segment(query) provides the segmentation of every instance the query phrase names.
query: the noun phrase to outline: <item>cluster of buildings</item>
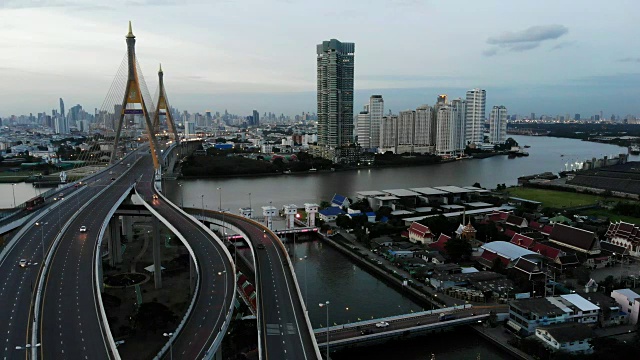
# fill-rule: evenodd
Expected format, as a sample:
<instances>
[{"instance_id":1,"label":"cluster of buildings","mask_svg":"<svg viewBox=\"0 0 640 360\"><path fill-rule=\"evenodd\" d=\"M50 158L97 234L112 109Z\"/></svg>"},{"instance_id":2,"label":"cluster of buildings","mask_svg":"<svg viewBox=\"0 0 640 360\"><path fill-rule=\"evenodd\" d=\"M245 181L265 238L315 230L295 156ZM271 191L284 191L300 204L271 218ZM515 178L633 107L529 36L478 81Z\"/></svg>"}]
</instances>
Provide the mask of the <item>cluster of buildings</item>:
<instances>
[{"instance_id":1,"label":"cluster of buildings","mask_svg":"<svg viewBox=\"0 0 640 360\"><path fill-rule=\"evenodd\" d=\"M355 43L342 43L334 38L317 45L317 72L318 144L312 150L314 154L340 162L353 157L354 147L366 152L421 153L432 153L447 157L460 155L467 146L482 146L485 142L486 90L474 89L467 91L465 99L457 99L449 101L446 95L440 95L433 106L423 105L413 110L402 111L398 114L384 114L384 101L381 95L373 95L362 111L354 117L353 111L354 79L354 63ZM491 111L489 144L500 144L506 140L507 110L505 106L494 106Z\"/></svg>"},{"instance_id":2,"label":"cluster of buildings","mask_svg":"<svg viewBox=\"0 0 640 360\"><path fill-rule=\"evenodd\" d=\"M594 230L572 226L563 215L548 219L525 213L522 217L515 215L509 206L498 207L482 202L483 188L440 186L428 188L396 189L358 192L358 204L365 199L373 210L386 206L392 209L389 216L404 222L407 228L399 237L382 236L371 240L371 247L399 267L410 273L413 279L421 281L446 294L464 301L481 302L491 299L509 303L508 327L522 336L533 335L549 347L569 352L588 353L593 350L589 342L593 336L593 328L637 323L640 310L640 296L629 289L618 289L605 294L593 279L582 289L570 290L555 280L567 271L582 266L594 269L626 262L629 256L640 256L640 226L620 221L611 223L602 240ZM335 221L340 214L351 217L364 216L368 222L387 221L373 213L365 213L350 208L354 205L345 196L335 195L329 208L319 210L321 218L326 221ZM462 267L452 262L447 250L447 245L454 237L470 243L475 266ZM447 234L435 234L421 219L443 215L453 220L463 218L455 233ZM505 241L493 239L476 239L477 231L466 216L475 218L474 224L494 225Z\"/></svg>"}]
</instances>

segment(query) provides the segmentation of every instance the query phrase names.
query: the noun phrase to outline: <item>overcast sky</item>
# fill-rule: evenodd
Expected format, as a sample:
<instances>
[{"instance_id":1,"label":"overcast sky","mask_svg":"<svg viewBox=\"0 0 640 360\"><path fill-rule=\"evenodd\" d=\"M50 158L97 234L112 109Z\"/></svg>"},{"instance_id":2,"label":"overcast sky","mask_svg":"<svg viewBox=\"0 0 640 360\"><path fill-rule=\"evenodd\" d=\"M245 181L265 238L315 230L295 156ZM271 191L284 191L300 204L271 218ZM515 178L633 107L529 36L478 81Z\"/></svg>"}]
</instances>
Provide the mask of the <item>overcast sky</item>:
<instances>
[{"instance_id":1,"label":"overcast sky","mask_svg":"<svg viewBox=\"0 0 640 360\"><path fill-rule=\"evenodd\" d=\"M158 63L162 63L168 95L172 106L193 112L211 110L247 114L253 109L289 114L316 110L315 97L316 79L315 44L333 38L356 44L355 110L359 110L371 94L383 94L386 109L396 112L435 102L436 94L446 93L451 97L462 97L467 89L478 87L487 89L487 106L506 105L511 113L581 114L585 117L603 110L606 114L640 114L640 1L634 0L501 0L322 0L0 0L0 116L57 109L60 96L68 107L78 103L91 112L94 107L100 108L126 51L127 20L132 20L137 42L137 55L151 93L156 92Z\"/></svg>"}]
</instances>

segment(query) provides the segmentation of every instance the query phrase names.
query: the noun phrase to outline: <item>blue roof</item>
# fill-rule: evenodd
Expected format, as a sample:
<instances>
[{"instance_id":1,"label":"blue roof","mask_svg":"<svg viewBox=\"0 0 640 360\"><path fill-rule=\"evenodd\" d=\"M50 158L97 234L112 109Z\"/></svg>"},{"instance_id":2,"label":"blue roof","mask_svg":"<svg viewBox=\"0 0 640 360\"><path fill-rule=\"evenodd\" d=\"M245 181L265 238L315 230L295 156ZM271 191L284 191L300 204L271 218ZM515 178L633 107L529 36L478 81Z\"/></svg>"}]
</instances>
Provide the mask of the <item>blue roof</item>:
<instances>
[{"instance_id":1,"label":"blue roof","mask_svg":"<svg viewBox=\"0 0 640 360\"><path fill-rule=\"evenodd\" d=\"M319 211L319 213L325 216L336 216L338 215L345 214L345 212L339 208L335 207L329 207Z\"/></svg>"},{"instance_id":2,"label":"blue roof","mask_svg":"<svg viewBox=\"0 0 640 360\"><path fill-rule=\"evenodd\" d=\"M367 212L366 215L370 217L371 216L376 216L375 212Z\"/></svg>"},{"instance_id":3,"label":"blue roof","mask_svg":"<svg viewBox=\"0 0 640 360\"><path fill-rule=\"evenodd\" d=\"M338 194L334 194L334 196L332 200L332 203L340 205L343 205L346 199L346 197Z\"/></svg>"}]
</instances>

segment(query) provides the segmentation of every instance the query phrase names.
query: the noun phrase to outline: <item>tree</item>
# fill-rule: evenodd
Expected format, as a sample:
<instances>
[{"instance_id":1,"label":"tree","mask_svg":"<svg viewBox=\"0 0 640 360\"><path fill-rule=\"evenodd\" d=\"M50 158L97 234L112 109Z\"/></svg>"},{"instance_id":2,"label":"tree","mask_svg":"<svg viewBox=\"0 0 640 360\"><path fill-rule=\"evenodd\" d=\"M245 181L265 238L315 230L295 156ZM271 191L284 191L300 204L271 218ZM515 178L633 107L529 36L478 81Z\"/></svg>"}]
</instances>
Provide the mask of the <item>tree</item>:
<instances>
[{"instance_id":1,"label":"tree","mask_svg":"<svg viewBox=\"0 0 640 360\"><path fill-rule=\"evenodd\" d=\"M379 220L383 218L383 217L387 217L388 218L391 214L392 210L391 207L385 206L381 206L376 212L376 220Z\"/></svg>"},{"instance_id":2,"label":"tree","mask_svg":"<svg viewBox=\"0 0 640 360\"><path fill-rule=\"evenodd\" d=\"M497 273L504 274L506 270L506 268L504 264L499 257L496 257L493 262L491 270Z\"/></svg>"},{"instance_id":3,"label":"tree","mask_svg":"<svg viewBox=\"0 0 640 360\"><path fill-rule=\"evenodd\" d=\"M475 182L473 185L473 187L481 188L481 186L479 182Z\"/></svg>"},{"instance_id":4,"label":"tree","mask_svg":"<svg viewBox=\"0 0 640 360\"><path fill-rule=\"evenodd\" d=\"M345 215L338 215L336 219L336 225L341 228L346 229L352 229L353 227L353 222L351 218L349 216Z\"/></svg>"},{"instance_id":5,"label":"tree","mask_svg":"<svg viewBox=\"0 0 640 360\"><path fill-rule=\"evenodd\" d=\"M445 245L445 249L447 253L455 263L465 258L469 258L472 252L472 248L469 242L464 239L456 237L449 240Z\"/></svg>"}]
</instances>

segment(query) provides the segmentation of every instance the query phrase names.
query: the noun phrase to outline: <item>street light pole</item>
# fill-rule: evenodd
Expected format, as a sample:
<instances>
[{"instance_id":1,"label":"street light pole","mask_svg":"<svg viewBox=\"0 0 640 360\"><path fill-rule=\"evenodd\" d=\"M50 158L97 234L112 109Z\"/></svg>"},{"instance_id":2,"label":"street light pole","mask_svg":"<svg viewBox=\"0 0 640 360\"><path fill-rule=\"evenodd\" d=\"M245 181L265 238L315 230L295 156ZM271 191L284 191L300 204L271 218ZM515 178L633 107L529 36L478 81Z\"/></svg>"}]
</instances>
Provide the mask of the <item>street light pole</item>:
<instances>
[{"instance_id":1,"label":"street light pole","mask_svg":"<svg viewBox=\"0 0 640 360\"><path fill-rule=\"evenodd\" d=\"M41 242L43 263L44 263L45 257L45 251L43 239L43 235L44 225L48 224L48 222L45 223L37 222L36 221L35 225L40 227L41 229Z\"/></svg>"},{"instance_id":2,"label":"street light pole","mask_svg":"<svg viewBox=\"0 0 640 360\"><path fill-rule=\"evenodd\" d=\"M202 214L202 220L204 223L204 196L202 193L201 198Z\"/></svg>"},{"instance_id":3,"label":"street light pole","mask_svg":"<svg viewBox=\"0 0 640 360\"><path fill-rule=\"evenodd\" d=\"M41 345L41 343L34 344L36 345L27 344L24 346L16 346L15 349L18 350L25 350L26 354L27 354L27 358L29 358L36 355L30 355L30 353L35 352L35 348L40 347Z\"/></svg>"},{"instance_id":4,"label":"street light pole","mask_svg":"<svg viewBox=\"0 0 640 360\"><path fill-rule=\"evenodd\" d=\"M307 291L308 287L307 278L307 260L308 256L305 256L299 259L302 260L300 261L304 260L304 274L305 298L305 308L307 303Z\"/></svg>"},{"instance_id":5,"label":"street light pole","mask_svg":"<svg viewBox=\"0 0 640 360\"><path fill-rule=\"evenodd\" d=\"M12 184L13 200L13 205L14 209L16 207L15 192L15 185L17 184L13 183Z\"/></svg>"},{"instance_id":6,"label":"street light pole","mask_svg":"<svg viewBox=\"0 0 640 360\"><path fill-rule=\"evenodd\" d=\"M320 303L319 306L322 307L326 307L326 325L327 323L326 332L326 360L329 360L329 306L330 302L326 301L325 303Z\"/></svg>"},{"instance_id":7,"label":"street light pole","mask_svg":"<svg viewBox=\"0 0 640 360\"><path fill-rule=\"evenodd\" d=\"M250 192L248 193L249 199L249 207L251 211L252 208L251 198L251 194Z\"/></svg>"},{"instance_id":8,"label":"street light pole","mask_svg":"<svg viewBox=\"0 0 640 360\"><path fill-rule=\"evenodd\" d=\"M173 342L170 338L169 342L170 346L170 360L174 359L173 358L172 348ZM163 336L168 337L170 337L174 334L172 333L163 333Z\"/></svg>"}]
</instances>

